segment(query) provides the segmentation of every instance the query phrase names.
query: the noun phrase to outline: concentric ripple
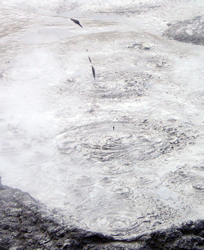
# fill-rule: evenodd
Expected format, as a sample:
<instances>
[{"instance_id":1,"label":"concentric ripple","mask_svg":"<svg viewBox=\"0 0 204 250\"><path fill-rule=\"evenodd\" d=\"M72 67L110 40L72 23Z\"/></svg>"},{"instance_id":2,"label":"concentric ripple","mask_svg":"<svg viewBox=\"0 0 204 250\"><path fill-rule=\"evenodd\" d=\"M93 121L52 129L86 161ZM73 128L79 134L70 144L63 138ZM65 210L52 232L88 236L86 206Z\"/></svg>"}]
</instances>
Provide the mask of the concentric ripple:
<instances>
[{"instance_id":1,"label":"concentric ripple","mask_svg":"<svg viewBox=\"0 0 204 250\"><path fill-rule=\"evenodd\" d=\"M195 92L193 93L189 96L193 104L194 102L195 104L203 106L204 104L204 89L203 91Z\"/></svg>"},{"instance_id":2,"label":"concentric ripple","mask_svg":"<svg viewBox=\"0 0 204 250\"><path fill-rule=\"evenodd\" d=\"M138 196L128 202L125 197L121 197L111 202L105 204L102 202L97 202L90 208L89 206L90 211L88 210L80 210L80 215L78 218L78 223L88 229L92 228L101 232L110 233L115 236L119 238L127 237L128 234L136 234L140 231L144 231L149 230L153 227L153 228L157 228L161 223L160 221L164 221L170 219L172 223L177 216L176 210L168 206L164 206L164 204L155 197L150 196L147 193L143 194L142 190L137 190ZM168 219L164 217L168 213ZM130 190L122 190L128 192ZM117 189L116 194L117 196Z\"/></svg>"},{"instance_id":3,"label":"concentric ripple","mask_svg":"<svg viewBox=\"0 0 204 250\"><path fill-rule=\"evenodd\" d=\"M57 136L56 141L57 146L59 151L64 154L67 154L71 156L74 154L76 158L82 158L88 160L92 160L101 162L118 161L126 162L136 160L145 160L155 158L162 154L163 150L168 146L168 141L166 138L165 134L155 130L145 130L138 126L133 124L123 123L119 123L115 124L115 129L107 122L103 122L105 123L100 123L87 125L82 127L78 127L74 129Z\"/></svg>"},{"instance_id":4,"label":"concentric ripple","mask_svg":"<svg viewBox=\"0 0 204 250\"><path fill-rule=\"evenodd\" d=\"M112 163L117 161L117 164L129 164L136 161L142 161L155 158L174 149L175 147L179 149L185 146L188 140L192 140L190 136L187 137L181 128L177 129L169 126L162 127L161 125L155 126L151 123L146 121L139 123L120 122L113 124L109 122L94 123L83 126L73 128L66 132L59 135L54 139L60 153L69 155L72 158L88 161ZM114 166L110 167L110 173L113 170ZM117 172L116 168L113 172Z\"/></svg>"},{"instance_id":5,"label":"concentric ripple","mask_svg":"<svg viewBox=\"0 0 204 250\"><path fill-rule=\"evenodd\" d=\"M203 195L204 189L204 177L198 171L198 173L194 171L190 171L187 166L185 166L173 172L168 173L163 179L163 183L170 188L174 190L175 190L181 194L185 194L185 196L187 192L190 198L191 197L198 201L198 200L203 203L204 199Z\"/></svg>"}]
</instances>

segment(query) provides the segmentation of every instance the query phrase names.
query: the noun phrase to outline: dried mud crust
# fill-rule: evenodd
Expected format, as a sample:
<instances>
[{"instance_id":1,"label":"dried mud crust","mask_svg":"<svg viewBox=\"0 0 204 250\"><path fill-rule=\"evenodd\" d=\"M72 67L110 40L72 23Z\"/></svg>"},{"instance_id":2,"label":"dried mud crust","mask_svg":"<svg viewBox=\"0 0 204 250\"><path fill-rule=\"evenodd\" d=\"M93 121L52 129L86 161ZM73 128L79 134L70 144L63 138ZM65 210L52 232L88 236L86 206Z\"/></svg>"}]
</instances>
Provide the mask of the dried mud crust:
<instances>
[{"instance_id":1,"label":"dried mud crust","mask_svg":"<svg viewBox=\"0 0 204 250\"><path fill-rule=\"evenodd\" d=\"M204 45L204 16L198 16L194 18L189 20L179 22L170 26L164 33L167 37L172 38L181 42L192 43L198 45Z\"/></svg>"},{"instance_id":2,"label":"dried mud crust","mask_svg":"<svg viewBox=\"0 0 204 250\"><path fill-rule=\"evenodd\" d=\"M33 249L47 249L51 250L62 249L87 249L103 250L118 249L136 250L159 249L191 249L199 250L204 249L204 220L200 220L195 222L191 221L184 223L178 227L173 227L169 229L156 231L151 233L145 234L132 238L120 240L110 236L93 232L89 232L66 225L52 214L48 213L44 205L36 201L27 193L5 186L0 185L0 249L3 250L16 249L20 250Z\"/></svg>"}]
</instances>

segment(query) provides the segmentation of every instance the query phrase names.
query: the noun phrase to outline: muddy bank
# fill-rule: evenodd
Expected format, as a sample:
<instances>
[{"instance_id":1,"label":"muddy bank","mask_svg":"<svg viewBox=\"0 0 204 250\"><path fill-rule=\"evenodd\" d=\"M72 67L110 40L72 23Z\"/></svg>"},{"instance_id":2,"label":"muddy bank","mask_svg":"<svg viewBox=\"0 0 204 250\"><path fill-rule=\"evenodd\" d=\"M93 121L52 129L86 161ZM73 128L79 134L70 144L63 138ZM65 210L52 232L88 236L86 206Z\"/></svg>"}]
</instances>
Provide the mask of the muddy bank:
<instances>
[{"instance_id":1,"label":"muddy bank","mask_svg":"<svg viewBox=\"0 0 204 250\"><path fill-rule=\"evenodd\" d=\"M174 227L164 230L155 231L150 233L145 233L142 235L124 240L119 240L111 236L97 233L98 232L85 231L63 223L63 219L59 219L58 215L47 211L45 206L32 198L29 194L13 188L0 185L0 250L15 249L21 250L28 249L47 249L51 250L58 249L111 249L187 249L204 249L204 220L194 221L189 221L178 227Z\"/></svg>"}]
</instances>

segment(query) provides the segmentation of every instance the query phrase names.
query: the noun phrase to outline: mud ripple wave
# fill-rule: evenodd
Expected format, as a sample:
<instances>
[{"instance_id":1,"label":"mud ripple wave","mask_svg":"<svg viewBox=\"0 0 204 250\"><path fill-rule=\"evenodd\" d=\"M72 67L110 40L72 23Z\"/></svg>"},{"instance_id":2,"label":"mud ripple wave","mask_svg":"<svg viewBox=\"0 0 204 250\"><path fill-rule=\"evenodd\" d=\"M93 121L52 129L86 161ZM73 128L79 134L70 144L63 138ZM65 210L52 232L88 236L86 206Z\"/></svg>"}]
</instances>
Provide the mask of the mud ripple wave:
<instances>
[{"instance_id":1,"label":"mud ripple wave","mask_svg":"<svg viewBox=\"0 0 204 250\"><path fill-rule=\"evenodd\" d=\"M156 158L163 154L169 152L175 148L179 149L185 146L187 142L193 140L190 135L186 135L182 128L176 128L169 126L153 125L145 120L140 123L131 123L123 122L112 124L109 121L89 124L73 128L57 136L55 140L56 145L60 153L69 155L71 158L80 159L88 161L111 163L114 162L125 164L136 161L143 161ZM114 130L112 126L112 125L114 125Z\"/></svg>"},{"instance_id":2,"label":"mud ripple wave","mask_svg":"<svg viewBox=\"0 0 204 250\"><path fill-rule=\"evenodd\" d=\"M203 197L204 189L204 177L203 173L200 173L200 171L193 171L188 168L188 166L183 166L173 172L171 172L164 176L163 181L164 184L170 188L174 190L177 190L180 194L184 194L188 193L190 197L194 197L197 202L199 200L203 205L204 199L204 195Z\"/></svg>"},{"instance_id":3,"label":"mud ripple wave","mask_svg":"<svg viewBox=\"0 0 204 250\"><path fill-rule=\"evenodd\" d=\"M141 191L137 197L128 203L124 203L122 198L116 203L113 202L110 206L106 205L104 211L104 204L95 204L95 208L90 211L87 210L87 212L83 218L87 217L90 220L83 221L85 220L79 218L79 222L83 224L84 221L87 229L92 228L102 231L110 233L118 237L127 237L128 234L135 234L140 231L144 230L149 230L156 227L161 224L161 221L166 221L164 214L168 214L168 218L169 218L173 221L176 216L177 216L176 211L168 206L164 206L164 204L155 198L147 194L144 195ZM145 211L143 208L145 204ZM125 207L125 212L123 211Z\"/></svg>"},{"instance_id":4,"label":"mud ripple wave","mask_svg":"<svg viewBox=\"0 0 204 250\"><path fill-rule=\"evenodd\" d=\"M204 105L204 90L200 90L199 92L195 92L190 95L189 96L190 99L192 103L202 106Z\"/></svg>"}]
</instances>

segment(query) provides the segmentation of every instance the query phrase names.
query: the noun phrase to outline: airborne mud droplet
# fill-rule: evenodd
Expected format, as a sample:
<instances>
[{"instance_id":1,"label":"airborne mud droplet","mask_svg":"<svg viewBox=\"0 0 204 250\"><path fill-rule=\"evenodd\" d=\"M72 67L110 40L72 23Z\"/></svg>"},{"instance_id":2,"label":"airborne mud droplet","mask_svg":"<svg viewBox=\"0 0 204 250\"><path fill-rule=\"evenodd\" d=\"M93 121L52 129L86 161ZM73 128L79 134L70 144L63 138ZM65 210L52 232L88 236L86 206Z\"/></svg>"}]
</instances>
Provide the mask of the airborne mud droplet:
<instances>
[{"instance_id":1,"label":"airborne mud droplet","mask_svg":"<svg viewBox=\"0 0 204 250\"><path fill-rule=\"evenodd\" d=\"M92 67L92 73L95 80L96 75L95 77L95 70L93 66Z\"/></svg>"},{"instance_id":2,"label":"airborne mud droplet","mask_svg":"<svg viewBox=\"0 0 204 250\"><path fill-rule=\"evenodd\" d=\"M69 19L78 25L82 28L83 28L79 21L75 19L71 19L73 18Z\"/></svg>"}]
</instances>

